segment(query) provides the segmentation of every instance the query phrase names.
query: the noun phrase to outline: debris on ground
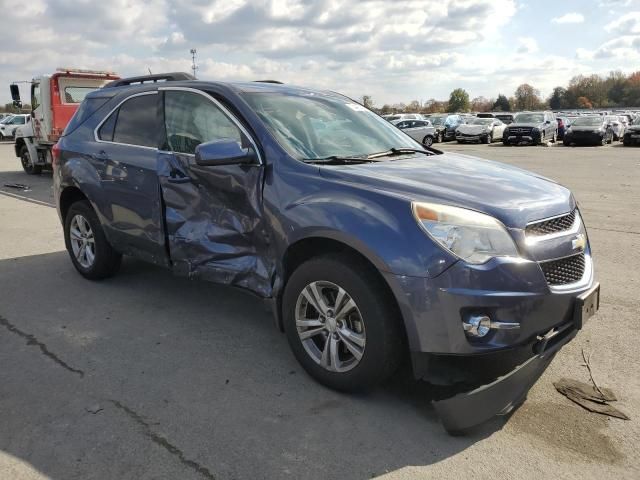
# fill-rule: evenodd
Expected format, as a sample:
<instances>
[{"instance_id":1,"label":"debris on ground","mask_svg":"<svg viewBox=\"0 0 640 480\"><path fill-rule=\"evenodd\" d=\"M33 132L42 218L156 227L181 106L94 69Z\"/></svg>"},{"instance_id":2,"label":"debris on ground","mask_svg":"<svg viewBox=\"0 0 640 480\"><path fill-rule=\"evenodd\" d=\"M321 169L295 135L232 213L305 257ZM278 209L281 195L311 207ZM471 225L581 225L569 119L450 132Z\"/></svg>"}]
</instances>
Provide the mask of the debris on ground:
<instances>
[{"instance_id":1,"label":"debris on ground","mask_svg":"<svg viewBox=\"0 0 640 480\"><path fill-rule=\"evenodd\" d=\"M16 189L24 191L30 191L30 186L25 184L15 183L7 183L3 186L10 188Z\"/></svg>"},{"instance_id":2,"label":"debris on ground","mask_svg":"<svg viewBox=\"0 0 640 480\"><path fill-rule=\"evenodd\" d=\"M592 383L591 385L577 380L563 378L553 384L557 391L562 394L575 403L589 411L596 413L626 420L630 419L627 415L609 403L618 400L611 389L599 387L594 379L589 360L585 354L584 350L582 350L582 355Z\"/></svg>"},{"instance_id":3,"label":"debris on ground","mask_svg":"<svg viewBox=\"0 0 640 480\"><path fill-rule=\"evenodd\" d=\"M93 414L96 414L103 410L103 406L102 408L101 406L97 404L86 408L86 411Z\"/></svg>"}]
</instances>

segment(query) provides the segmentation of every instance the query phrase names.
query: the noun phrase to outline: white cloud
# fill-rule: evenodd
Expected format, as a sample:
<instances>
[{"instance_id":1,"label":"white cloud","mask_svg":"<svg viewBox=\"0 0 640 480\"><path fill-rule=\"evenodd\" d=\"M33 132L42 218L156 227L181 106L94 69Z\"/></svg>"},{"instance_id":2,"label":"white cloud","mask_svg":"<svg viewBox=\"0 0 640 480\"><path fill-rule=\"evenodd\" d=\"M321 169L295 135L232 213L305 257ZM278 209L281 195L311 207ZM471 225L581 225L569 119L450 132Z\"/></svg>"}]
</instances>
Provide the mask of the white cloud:
<instances>
[{"instance_id":1,"label":"white cloud","mask_svg":"<svg viewBox=\"0 0 640 480\"><path fill-rule=\"evenodd\" d=\"M585 19L583 15L580 13L575 12L571 12L561 16L553 18L550 22L557 24L576 24L583 23Z\"/></svg>"},{"instance_id":2,"label":"white cloud","mask_svg":"<svg viewBox=\"0 0 640 480\"><path fill-rule=\"evenodd\" d=\"M620 16L615 20L607 24L604 29L610 32L614 32L619 35L630 34L640 34L640 10L635 12L630 12Z\"/></svg>"}]
</instances>

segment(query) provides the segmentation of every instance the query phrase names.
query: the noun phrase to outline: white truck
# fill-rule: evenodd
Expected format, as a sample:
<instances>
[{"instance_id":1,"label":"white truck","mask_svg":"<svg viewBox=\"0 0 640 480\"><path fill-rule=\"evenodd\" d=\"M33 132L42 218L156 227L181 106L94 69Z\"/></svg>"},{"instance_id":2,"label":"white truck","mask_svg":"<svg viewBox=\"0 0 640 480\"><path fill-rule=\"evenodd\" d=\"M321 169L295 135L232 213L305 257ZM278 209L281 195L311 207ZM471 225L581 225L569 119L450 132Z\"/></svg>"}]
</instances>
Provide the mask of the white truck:
<instances>
[{"instance_id":1,"label":"white truck","mask_svg":"<svg viewBox=\"0 0 640 480\"><path fill-rule=\"evenodd\" d=\"M22 167L27 174L39 174L43 168L51 165L52 161L51 149L61 135L86 95L112 81L120 78L113 72L59 68L55 73L34 78L31 83L31 121L20 127L15 132L15 154L21 161ZM22 106L18 85L12 84L10 88L14 106Z\"/></svg>"}]
</instances>

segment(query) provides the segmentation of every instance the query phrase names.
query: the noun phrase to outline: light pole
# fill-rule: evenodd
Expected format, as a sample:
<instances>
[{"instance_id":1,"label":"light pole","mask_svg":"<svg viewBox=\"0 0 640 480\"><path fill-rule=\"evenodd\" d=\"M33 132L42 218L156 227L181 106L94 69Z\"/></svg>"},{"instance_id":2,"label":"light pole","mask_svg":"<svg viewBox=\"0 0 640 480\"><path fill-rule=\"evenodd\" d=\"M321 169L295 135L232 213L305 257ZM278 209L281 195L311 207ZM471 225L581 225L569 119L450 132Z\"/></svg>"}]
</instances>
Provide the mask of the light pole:
<instances>
[{"instance_id":1,"label":"light pole","mask_svg":"<svg viewBox=\"0 0 640 480\"><path fill-rule=\"evenodd\" d=\"M196 71L198 68L198 66L196 64L196 56L197 50L194 48L193 47L190 51L192 58L192 66L193 76L196 77Z\"/></svg>"}]
</instances>

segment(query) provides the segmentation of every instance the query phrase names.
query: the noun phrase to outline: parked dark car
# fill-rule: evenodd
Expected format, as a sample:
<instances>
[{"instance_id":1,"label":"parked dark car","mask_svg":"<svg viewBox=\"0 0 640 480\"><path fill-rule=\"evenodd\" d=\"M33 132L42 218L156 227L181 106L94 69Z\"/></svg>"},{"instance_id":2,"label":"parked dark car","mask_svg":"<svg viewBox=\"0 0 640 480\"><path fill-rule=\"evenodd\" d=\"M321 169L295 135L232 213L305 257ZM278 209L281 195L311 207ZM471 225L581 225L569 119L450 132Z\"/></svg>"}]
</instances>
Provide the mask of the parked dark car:
<instances>
[{"instance_id":1,"label":"parked dark car","mask_svg":"<svg viewBox=\"0 0 640 480\"><path fill-rule=\"evenodd\" d=\"M284 331L297 360L312 377L331 388L349 391L372 387L394 374L407 357L417 379L468 386L434 403L447 430L458 432L517 406L559 349L571 339L598 307L599 285L594 279L590 244L575 198L566 187L520 169L463 155L427 150L388 122L351 99L335 93L260 82L234 83L194 81L185 73L116 81L88 95L54 149L54 193L71 262L82 276L95 281L116 274L123 255L131 255L167 268L178 275L239 287L265 299L272 307L277 327ZM505 361L517 352L519 366Z\"/></svg>"},{"instance_id":2,"label":"parked dark car","mask_svg":"<svg viewBox=\"0 0 640 480\"><path fill-rule=\"evenodd\" d=\"M494 113L494 117L500 120L507 125L513 123L514 115L515 114L509 113Z\"/></svg>"},{"instance_id":3,"label":"parked dark car","mask_svg":"<svg viewBox=\"0 0 640 480\"><path fill-rule=\"evenodd\" d=\"M612 142L614 137L614 132L606 117L592 115L594 116L584 116L576 118L569 129L565 133L563 141L565 146L576 145L605 145Z\"/></svg>"},{"instance_id":4,"label":"parked dark car","mask_svg":"<svg viewBox=\"0 0 640 480\"><path fill-rule=\"evenodd\" d=\"M439 114L428 117L436 131L436 136L435 141L439 143L440 142L455 140L455 133L459 125L466 123L464 119L460 114Z\"/></svg>"},{"instance_id":5,"label":"parked dark car","mask_svg":"<svg viewBox=\"0 0 640 480\"><path fill-rule=\"evenodd\" d=\"M633 123L629 124L624 134L623 141L623 145L625 146L640 145L640 116L635 118Z\"/></svg>"},{"instance_id":6,"label":"parked dark car","mask_svg":"<svg viewBox=\"0 0 640 480\"><path fill-rule=\"evenodd\" d=\"M549 111L544 112L521 112L516 114L512 123L508 125L503 134L503 145L537 145L550 141L555 142L557 139L557 134L558 126L555 115Z\"/></svg>"}]
</instances>

